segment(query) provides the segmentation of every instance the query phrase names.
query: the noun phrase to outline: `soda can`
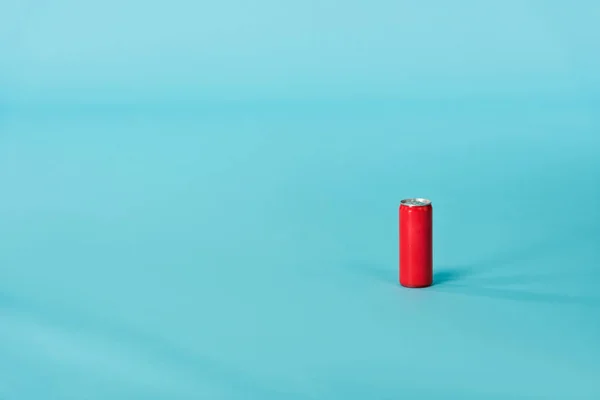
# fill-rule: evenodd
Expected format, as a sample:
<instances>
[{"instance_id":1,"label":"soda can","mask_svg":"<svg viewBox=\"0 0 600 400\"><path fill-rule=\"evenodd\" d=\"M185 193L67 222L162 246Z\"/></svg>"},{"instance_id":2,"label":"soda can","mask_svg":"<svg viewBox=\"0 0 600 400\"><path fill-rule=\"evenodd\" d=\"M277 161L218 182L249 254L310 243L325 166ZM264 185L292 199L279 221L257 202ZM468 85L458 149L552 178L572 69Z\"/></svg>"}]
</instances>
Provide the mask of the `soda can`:
<instances>
[{"instance_id":1,"label":"soda can","mask_svg":"<svg viewBox=\"0 0 600 400\"><path fill-rule=\"evenodd\" d=\"M431 286L433 282L433 256L432 233L432 205L430 200L419 198L411 198L402 200L399 207L399 281L402 286L412 288L419 288Z\"/></svg>"}]
</instances>

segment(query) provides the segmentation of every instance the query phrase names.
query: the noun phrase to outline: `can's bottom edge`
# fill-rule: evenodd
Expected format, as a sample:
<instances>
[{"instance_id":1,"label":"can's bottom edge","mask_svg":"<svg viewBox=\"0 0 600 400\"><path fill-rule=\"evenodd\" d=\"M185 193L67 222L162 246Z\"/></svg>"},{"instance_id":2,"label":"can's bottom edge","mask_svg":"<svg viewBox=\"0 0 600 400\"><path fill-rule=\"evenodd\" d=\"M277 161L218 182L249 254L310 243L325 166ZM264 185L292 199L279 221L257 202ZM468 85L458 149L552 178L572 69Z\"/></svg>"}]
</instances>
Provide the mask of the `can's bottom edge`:
<instances>
[{"instance_id":1,"label":"can's bottom edge","mask_svg":"<svg viewBox=\"0 0 600 400\"><path fill-rule=\"evenodd\" d=\"M400 283L401 286L407 288L413 289L424 288L432 286L432 283L419 285L412 285Z\"/></svg>"}]
</instances>

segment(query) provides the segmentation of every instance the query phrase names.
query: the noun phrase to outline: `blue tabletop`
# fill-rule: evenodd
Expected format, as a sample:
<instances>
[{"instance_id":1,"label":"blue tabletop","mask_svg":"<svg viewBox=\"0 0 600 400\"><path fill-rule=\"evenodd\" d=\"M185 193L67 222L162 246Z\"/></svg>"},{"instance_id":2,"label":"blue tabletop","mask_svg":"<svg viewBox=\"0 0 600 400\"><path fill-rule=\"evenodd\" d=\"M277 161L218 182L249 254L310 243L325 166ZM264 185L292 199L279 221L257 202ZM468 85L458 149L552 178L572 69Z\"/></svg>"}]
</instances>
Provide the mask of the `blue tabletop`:
<instances>
[{"instance_id":1,"label":"blue tabletop","mask_svg":"<svg viewBox=\"0 0 600 400\"><path fill-rule=\"evenodd\" d=\"M142 110L16 111L4 116L0 141L0 216L0 393L6 399L123 398L331 399L400 398L594 398L600 394L599 210L600 125L589 104L512 102L413 103L369 102L336 104L234 105L179 111ZM430 197L434 206L435 285L426 289L403 289L397 283L397 208L401 197Z\"/></svg>"}]
</instances>

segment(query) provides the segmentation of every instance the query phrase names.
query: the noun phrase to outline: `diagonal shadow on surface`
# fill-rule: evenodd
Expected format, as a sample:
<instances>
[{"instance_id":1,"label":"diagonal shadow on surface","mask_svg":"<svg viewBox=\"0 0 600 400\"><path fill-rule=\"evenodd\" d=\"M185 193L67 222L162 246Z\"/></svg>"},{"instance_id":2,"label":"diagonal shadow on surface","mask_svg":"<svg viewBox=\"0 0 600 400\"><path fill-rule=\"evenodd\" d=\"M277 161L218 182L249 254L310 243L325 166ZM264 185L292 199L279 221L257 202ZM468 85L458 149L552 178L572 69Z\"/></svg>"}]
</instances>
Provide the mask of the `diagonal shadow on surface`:
<instances>
[{"instance_id":1,"label":"diagonal shadow on surface","mask_svg":"<svg viewBox=\"0 0 600 400\"><path fill-rule=\"evenodd\" d=\"M543 254L553 254L559 251L564 251L590 241L600 238L600 231L597 227L586 226L574 229L572 234L552 235L545 240L532 243L525 246L501 253L476 263L454 266L434 266L434 286L444 285L456 282L464 282L480 276L495 272L517 262L522 263L536 258ZM364 261L350 263L344 267L346 271L384 283L397 283L397 265L389 266L383 266ZM494 283L494 277L485 278L486 283ZM499 281L508 281L509 277L499 277Z\"/></svg>"},{"instance_id":2,"label":"diagonal shadow on surface","mask_svg":"<svg viewBox=\"0 0 600 400\"><path fill-rule=\"evenodd\" d=\"M476 286L460 285L451 285L453 286L435 287L430 288L431 291L475 297L515 301L520 302L529 302L549 304L574 305L596 308L600 308L600 298L566 294L550 293L539 293L522 290Z\"/></svg>"},{"instance_id":3,"label":"diagonal shadow on surface","mask_svg":"<svg viewBox=\"0 0 600 400\"><path fill-rule=\"evenodd\" d=\"M440 285L452 282L464 280L474 273L475 271L474 267L466 267L458 267L446 268L439 271L434 272L434 285Z\"/></svg>"},{"instance_id":4,"label":"diagonal shadow on surface","mask_svg":"<svg viewBox=\"0 0 600 400\"><path fill-rule=\"evenodd\" d=\"M447 269L435 274L433 286L421 290L467 296L485 298L523 302L551 304L572 305L600 308L600 298L566 294L550 293L538 293L530 291L506 288L490 287L485 284L494 283L493 279L489 281L467 283L459 283L469 275L470 268L464 267L453 269ZM365 263L359 263L346 269L374 281L400 287L396 275L387 270Z\"/></svg>"},{"instance_id":5,"label":"diagonal shadow on surface","mask_svg":"<svg viewBox=\"0 0 600 400\"><path fill-rule=\"evenodd\" d=\"M487 274L505 270L507 266L516 263L521 263L524 269L536 264L526 262L544 255L555 254L561 251L571 251L578 246L598 239L600 231L596 226L584 226L573 230L570 234L564 233L549 236L546 240L533 243L510 251L504 252L475 264L455 266L435 266L433 286L425 290L480 297L526 302L535 302L549 304L564 304L600 307L600 298L554 293L539 293L496 286L507 286L512 284L537 282L539 276L549 278L547 274L530 272L499 276L486 276ZM384 268L368 262L359 262L347 265L345 270L378 282L397 285L397 266Z\"/></svg>"},{"instance_id":6,"label":"diagonal shadow on surface","mask_svg":"<svg viewBox=\"0 0 600 400\"><path fill-rule=\"evenodd\" d=\"M434 279L433 291L481 297L526 302L535 302L549 304L573 304L592 307L600 307L600 298L558 293L545 293L535 292L525 289L513 289L506 287L511 285L535 283L541 280L555 281L561 277L549 275L543 271L537 273L529 268L537 264L526 262L542 256L546 256L576 249L577 246L597 240L600 235L600 231L595 226L584 226L572 230L571 234L564 233L549 236L547 240L534 243L512 251L503 253L477 264L469 265L437 268ZM486 276L490 273L504 270L509 266L519 262L519 272L500 276ZM527 268L528 272L520 272Z\"/></svg>"},{"instance_id":7,"label":"diagonal shadow on surface","mask_svg":"<svg viewBox=\"0 0 600 400\"><path fill-rule=\"evenodd\" d=\"M576 274L554 273L527 273L511 274L499 276L485 277L477 277L472 282L473 284L482 285L507 286L546 283L559 283L579 281L592 279L600 279L600 268L591 265L589 270L578 270ZM460 279L453 279L447 282L455 281L460 284ZM439 286L445 282L441 280L437 282ZM467 279L464 283L470 282ZM447 271L442 271L442 273Z\"/></svg>"}]
</instances>

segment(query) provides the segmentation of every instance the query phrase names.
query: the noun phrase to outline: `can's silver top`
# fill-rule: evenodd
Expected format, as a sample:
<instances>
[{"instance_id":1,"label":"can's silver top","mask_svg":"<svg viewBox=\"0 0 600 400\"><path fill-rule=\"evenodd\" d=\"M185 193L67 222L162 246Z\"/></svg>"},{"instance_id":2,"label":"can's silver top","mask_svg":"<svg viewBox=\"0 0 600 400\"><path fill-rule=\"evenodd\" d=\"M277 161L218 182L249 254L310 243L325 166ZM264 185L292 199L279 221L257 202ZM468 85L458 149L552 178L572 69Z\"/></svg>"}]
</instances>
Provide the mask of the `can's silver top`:
<instances>
[{"instance_id":1,"label":"can's silver top","mask_svg":"<svg viewBox=\"0 0 600 400\"><path fill-rule=\"evenodd\" d=\"M427 206L431 205L431 201L427 199L421 198L409 198L411 199L407 199L401 200L401 205L403 205L413 207Z\"/></svg>"}]
</instances>

